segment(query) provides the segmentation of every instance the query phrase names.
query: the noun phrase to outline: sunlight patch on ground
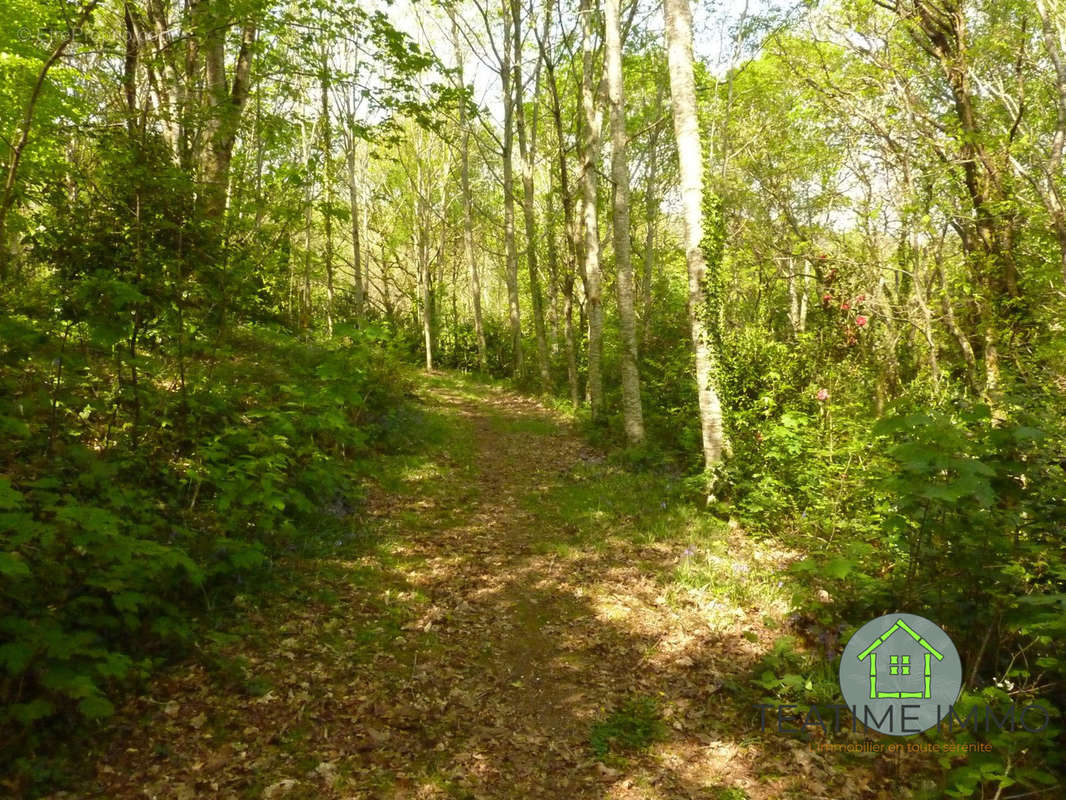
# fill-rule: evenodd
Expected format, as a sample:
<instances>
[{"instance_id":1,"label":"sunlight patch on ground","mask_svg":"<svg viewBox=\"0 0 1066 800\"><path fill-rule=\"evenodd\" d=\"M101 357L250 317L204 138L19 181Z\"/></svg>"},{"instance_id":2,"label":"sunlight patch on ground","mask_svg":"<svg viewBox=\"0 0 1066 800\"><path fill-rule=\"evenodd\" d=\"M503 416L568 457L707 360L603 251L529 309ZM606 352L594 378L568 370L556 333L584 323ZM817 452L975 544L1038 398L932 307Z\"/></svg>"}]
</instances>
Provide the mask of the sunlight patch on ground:
<instances>
[{"instance_id":1,"label":"sunlight patch on ground","mask_svg":"<svg viewBox=\"0 0 1066 800\"><path fill-rule=\"evenodd\" d=\"M369 481L364 552L305 564L306 573L273 607L250 609L249 635L213 649L211 676L196 668L175 679L166 696L182 710L172 717L146 700L130 717L151 722L135 753L112 752L111 797L134 797L149 784L168 797L181 785L228 800L262 796L266 788L293 780L292 798L566 798L570 800L768 800L788 795L804 767L786 743L760 736L751 726L752 675L770 651L787 598L777 575L789 557L692 508L675 477L613 466L534 401L453 378L432 376L425 401L436 438L423 454L384 457ZM666 736L632 749L596 750L591 732L618 720L627 701L649 697Z\"/></svg>"}]
</instances>

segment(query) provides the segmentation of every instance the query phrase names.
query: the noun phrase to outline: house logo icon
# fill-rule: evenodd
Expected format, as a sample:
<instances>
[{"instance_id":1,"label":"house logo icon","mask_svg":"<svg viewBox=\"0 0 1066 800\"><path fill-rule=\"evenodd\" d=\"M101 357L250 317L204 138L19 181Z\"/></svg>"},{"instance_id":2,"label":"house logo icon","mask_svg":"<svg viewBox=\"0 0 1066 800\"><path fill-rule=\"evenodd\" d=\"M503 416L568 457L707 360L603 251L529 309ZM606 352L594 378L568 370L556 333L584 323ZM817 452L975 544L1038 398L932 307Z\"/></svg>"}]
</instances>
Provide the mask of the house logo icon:
<instances>
[{"instance_id":1,"label":"house logo icon","mask_svg":"<svg viewBox=\"0 0 1066 800\"><path fill-rule=\"evenodd\" d=\"M869 700L886 698L905 699L923 699L927 700L932 698L931 688L932 680L931 659L935 657L936 661L943 661L944 656L917 633L902 619L897 619L893 625L880 636L858 656L859 661L869 661ZM897 687L884 691L877 688L878 675L877 650L886 649L888 641L897 630L903 630L926 651L923 655L924 665L916 690L904 691ZM891 676L905 677L911 674L911 655L908 653L888 655L887 673ZM882 663L882 674L887 669ZM898 684L899 680L891 683Z\"/></svg>"},{"instance_id":2,"label":"house logo icon","mask_svg":"<svg viewBox=\"0 0 1066 800\"><path fill-rule=\"evenodd\" d=\"M901 736L915 734L933 727L949 716L961 689L962 667L957 651L947 634L929 619L912 614L899 613L882 616L863 625L849 641L841 658L840 683L845 700L860 724L887 734Z\"/></svg>"}]
</instances>

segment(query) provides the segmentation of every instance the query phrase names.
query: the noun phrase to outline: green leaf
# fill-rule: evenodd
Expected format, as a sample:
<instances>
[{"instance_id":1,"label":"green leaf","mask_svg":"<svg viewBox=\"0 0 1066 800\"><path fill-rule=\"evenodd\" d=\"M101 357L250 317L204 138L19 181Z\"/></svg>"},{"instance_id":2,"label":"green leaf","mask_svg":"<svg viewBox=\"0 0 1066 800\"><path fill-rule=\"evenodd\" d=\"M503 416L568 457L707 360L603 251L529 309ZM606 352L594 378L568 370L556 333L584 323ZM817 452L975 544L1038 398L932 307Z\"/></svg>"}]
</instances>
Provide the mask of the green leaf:
<instances>
[{"instance_id":1,"label":"green leaf","mask_svg":"<svg viewBox=\"0 0 1066 800\"><path fill-rule=\"evenodd\" d=\"M20 508L23 504L23 495L11 486L10 482L7 478L0 476L0 510L14 510Z\"/></svg>"},{"instance_id":2,"label":"green leaf","mask_svg":"<svg viewBox=\"0 0 1066 800\"><path fill-rule=\"evenodd\" d=\"M836 579L842 579L850 573L855 565L853 561L843 558L834 558L825 565L824 571L827 576Z\"/></svg>"},{"instance_id":3,"label":"green leaf","mask_svg":"<svg viewBox=\"0 0 1066 800\"><path fill-rule=\"evenodd\" d=\"M21 703L12 705L9 712L12 718L21 723L27 725L39 719L46 717L55 711L53 704L41 698L37 698L27 703Z\"/></svg>"},{"instance_id":4,"label":"green leaf","mask_svg":"<svg viewBox=\"0 0 1066 800\"><path fill-rule=\"evenodd\" d=\"M99 695L91 695L80 700L78 704L78 709L82 715L89 719L98 719L110 716L115 712L113 704L103 697Z\"/></svg>"},{"instance_id":5,"label":"green leaf","mask_svg":"<svg viewBox=\"0 0 1066 800\"><path fill-rule=\"evenodd\" d=\"M31 572L28 566L17 553L13 553L4 551L0 551L0 574L13 578L29 577Z\"/></svg>"},{"instance_id":6,"label":"green leaf","mask_svg":"<svg viewBox=\"0 0 1066 800\"><path fill-rule=\"evenodd\" d=\"M12 675L20 675L26 668L35 654L34 648L24 640L18 640L0 645L0 662L5 665L8 673Z\"/></svg>"}]
</instances>

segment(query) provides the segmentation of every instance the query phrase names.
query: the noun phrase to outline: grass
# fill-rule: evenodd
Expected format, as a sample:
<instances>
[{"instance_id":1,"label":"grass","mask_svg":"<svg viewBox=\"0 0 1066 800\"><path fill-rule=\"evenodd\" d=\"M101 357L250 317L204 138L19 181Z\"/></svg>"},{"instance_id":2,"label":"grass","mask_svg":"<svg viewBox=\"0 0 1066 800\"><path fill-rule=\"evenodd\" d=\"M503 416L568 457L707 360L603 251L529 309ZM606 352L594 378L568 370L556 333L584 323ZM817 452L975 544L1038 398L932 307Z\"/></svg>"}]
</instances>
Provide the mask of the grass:
<instances>
[{"instance_id":1,"label":"grass","mask_svg":"<svg viewBox=\"0 0 1066 800\"><path fill-rule=\"evenodd\" d=\"M612 756L643 750L666 737L667 729L654 698L638 695L626 699L602 720L593 724L589 736L589 744L594 754L602 760Z\"/></svg>"},{"instance_id":2,"label":"grass","mask_svg":"<svg viewBox=\"0 0 1066 800\"><path fill-rule=\"evenodd\" d=\"M741 543L722 537L693 537L693 543L687 546L673 577L678 588L683 588L692 597L712 608L725 605L741 608L775 605L782 609L788 604L785 594L786 580L759 563L761 551L749 541Z\"/></svg>"},{"instance_id":3,"label":"grass","mask_svg":"<svg viewBox=\"0 0 1066 800\"><path fill-rule=\"evenodd\" d=\"M726 624L735 614L757 608L772 624L789 609L792 579L784 574L784 563L792 556L734 530L729 524L691 505L684 481L671 474L596 459L580 463L553 485L530 490L522 501L523 508L537 517L545 536L537 541L536 551L566 559L576 557L589 550L603 551L619 544L673 550L672 568L645 563L665 589L668 600L675 605L697 605L710 619Z\"/></svg>"},{"instance_id":4,"label":"grass","mask_svg":"<svg viewBox=\"0 0 1066 800\"><path fill-rule=\"evenodd\" d=\"M714 800L748 800L749 796L744 790L734 787L718 787L713 790L714 794Z\"/></svg>"}]
</instances>

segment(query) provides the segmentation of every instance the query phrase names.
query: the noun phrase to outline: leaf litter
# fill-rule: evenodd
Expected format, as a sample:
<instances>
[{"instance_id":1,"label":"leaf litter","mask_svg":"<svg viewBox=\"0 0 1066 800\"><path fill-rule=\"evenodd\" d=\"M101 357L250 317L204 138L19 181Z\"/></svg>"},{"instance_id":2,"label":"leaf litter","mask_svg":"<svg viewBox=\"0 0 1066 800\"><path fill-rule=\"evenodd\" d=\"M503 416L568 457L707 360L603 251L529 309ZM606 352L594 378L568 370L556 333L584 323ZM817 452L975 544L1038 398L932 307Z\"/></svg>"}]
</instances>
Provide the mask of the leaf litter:
<instances>
[{"instance_id":1,"label":"leaf litter","mask_svg":"<svg viewBox=\"0 0 1066 800\"><path fill-rule=\"evenodd\" d=\"M595 487L614 468L557 415L529 398L440 376L423 379L422 405L447 421L448 436L431 454L432 462L385 465L371 487L368 517L381 546L368 552L292 565L303 576L297 591L248 607L246 625L256 636L222 637L206 657L173 670L121 709L96 747L94 772L83 791L54 796L129 798L610 798L620 800L683 798L888 798L904 794L886 764L852 763L771 731L760 733L748 686L752 670L776 636L764 623L784 610L771 604L708 601L708 586L679 588L675 579L686 530L675 539L634 535L653 513L605 513ZM590 733L635 697L653 698L665 732L640 749L604 756L590 745ZM721 533L728 556L756 572L790 556L746 541L741 531ZM577 487L587 494L588 511L577 524L561 497Z\"/></svg>"}]
</instances>

